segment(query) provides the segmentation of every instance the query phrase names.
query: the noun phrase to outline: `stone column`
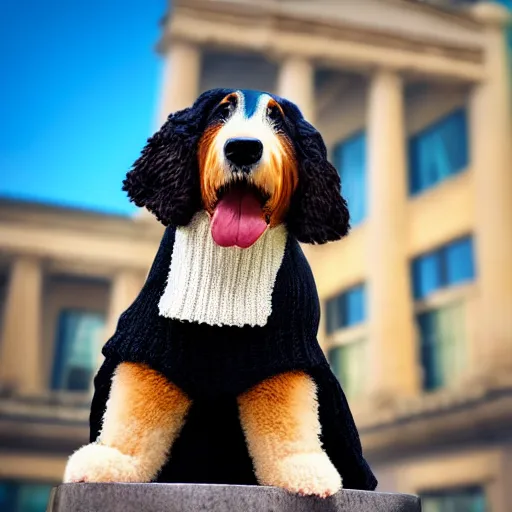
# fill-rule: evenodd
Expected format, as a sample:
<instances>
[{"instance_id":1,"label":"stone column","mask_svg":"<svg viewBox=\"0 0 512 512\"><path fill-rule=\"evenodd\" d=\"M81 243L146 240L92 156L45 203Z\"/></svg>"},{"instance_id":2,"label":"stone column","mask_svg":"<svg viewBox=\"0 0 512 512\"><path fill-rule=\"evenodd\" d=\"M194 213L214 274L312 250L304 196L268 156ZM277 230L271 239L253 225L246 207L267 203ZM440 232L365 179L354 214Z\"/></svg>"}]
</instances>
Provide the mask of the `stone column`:
<instances>
[{"instance_id":1,"label":"stone column","mask_svg":"<svg viewBox=\"0 0 512 512\"><path fill-rule=\"evenodd\" d=\"M278 80L278 94L283 97L297 104L301 110L306 120L314 124L314 68L310 62L302 58L294 56L289 56L281 63Z\"/></svg>"},{"instance_id":2,"label":"stone column","mask_svg":"<svg viewBox=\"0 0 512 512\"><path fill-rule=\"evenodd\" d=\"M172 42L165 59L161 104L159 116L159 126L165 121L170 113L191 106L199 94L199 86L201 66L201 53L198 47L190 43L176 40Z\"/></svg>"},{"instance_id":3,"label":"stone column","mask_svg":"<svg viewBox=\"0 0 512 512\"><path fill-rule=\"evenodd\" d=\"M497 379L507 374L512 375L512 138L512 111L511 102L512 86L508 60L504 27L509 15L505 8L495 4L482 4L475 6L474 13L485 25L484 33L485 49L485 78L483 82L475 86L470 94L471 158L475 184L475 227L476 269L481 302L479 313L478 355L479 367L488 378Z\"/></svg>"},{"instance_id":4,"label":"stone column","mask_svg":"<svg viewBox=\"0 0 512 512\"><path fill-rule=\"evenodd\" d=\"M110 337L115 331L120 315L131 305L141 290L144 283L143 276L134 270L122 269L116 273L112 280L108 314L106 329L106 339Z\"/></svg>"},{"instance_id":5,"label":"stone column","mask_svg":"<svg viewBox=\"0 0 512 512\"><path fill-rule=\"evenodd\" d=\"M416 342L411 295L409 263L407 253L407 189L406 138L404 123L404 107L402 78L394 71L381 69L371 79L367 109L368 193L369 216L367 222L367 289L369 344L368 392L375 401L386 401L414 394L418 391L419 375Z\"/></svg>"},{"instance_id":6,"label":"stone column","mask_svg":"<svg viewBox=\"0 0 512 512\"><path fill-rule=\"evenodd\" d=\"M41 263L36 257L20 256L13 262L10 277L4 314L4 321L0 351L0 383L22 394L36 394L42 391L41 372L42 367L41 354L41 323L42 285L43 281Z\"/></svg>"},{"instance_id":7,"label":"stone column","mask_svg":"<svg viewBox=\"0 0 512 512\"><path fill-rule=\"evenodd\" d=\"M102 347L114 333L121 315L133 302L141 290L144 284L144 276L136 271L125 269L121 269L112 277L107 319L101 345ZM103 362L104 358L99 350L97 363L99 368Z\"/></svg>"}]
</instances>

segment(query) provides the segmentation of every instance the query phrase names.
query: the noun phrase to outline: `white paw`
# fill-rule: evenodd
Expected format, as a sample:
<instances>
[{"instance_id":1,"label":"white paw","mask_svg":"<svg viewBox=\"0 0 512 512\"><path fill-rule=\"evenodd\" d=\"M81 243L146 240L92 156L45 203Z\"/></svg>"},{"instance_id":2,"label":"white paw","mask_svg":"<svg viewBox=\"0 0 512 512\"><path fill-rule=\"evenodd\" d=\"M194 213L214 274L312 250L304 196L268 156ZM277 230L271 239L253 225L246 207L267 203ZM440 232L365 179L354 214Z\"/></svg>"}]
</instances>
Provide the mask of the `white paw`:
<instances>
[{"instance_id":1,"label":"white paw","mask_svg":"<svg viewBox=\"0 0 512 512\"><path fill-rule=\"evenodd\" d=\"M334 494L342 488L342 481L340 476L333 464L325 453L307 453L301 454L291 455L273 464L271 470L267 472L267 477L262 484L276 486L301 495L313 495L325 498Z\"/></svg>"},{"instance_id":2,"label":"white paw","mask_svg":"<svg viewBox=\"0 0 512 512\"><path fill-rule=\"evenodd\" d=\"M91 482L142 482L149 481L144 477L142 469L136 458L122 453L115 448L107 446L92 443L79 449L69 458L64 475L64 483Z\"/></svg>"}]
</instances>

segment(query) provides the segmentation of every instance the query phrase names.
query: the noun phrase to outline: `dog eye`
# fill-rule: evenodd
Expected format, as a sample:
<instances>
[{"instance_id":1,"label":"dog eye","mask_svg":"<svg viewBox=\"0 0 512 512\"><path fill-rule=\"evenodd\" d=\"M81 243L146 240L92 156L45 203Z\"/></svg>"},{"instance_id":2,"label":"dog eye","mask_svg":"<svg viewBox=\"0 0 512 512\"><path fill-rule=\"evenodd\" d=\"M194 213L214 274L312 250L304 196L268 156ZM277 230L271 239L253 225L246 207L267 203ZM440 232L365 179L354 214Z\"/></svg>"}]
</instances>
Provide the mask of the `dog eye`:
<instances>
[{"instance_id":1,"label":"dog eye","mask_svg":"<svg viewBox=\"0 0 512 512\"><path fill-rule=\"evenodd\" d=\"M270 120L274 122L278 122L282 120L281 112L278 106L276 105L271 105L267 107L267 116Z\"/></svg>"},{"instance_id":2,"label":"dog eye","mask_svg":"<svg viewBox=\"0 0 512 512\"><path fill-rule=\"evenodd\" d=\"M221 105L220 105L218 109L218 115L223 118L227 118L232 110L232 105L229 103L225 103Z\"/></svg>"},{"instance_id":3,"label":"dog eye","mask_svg":"<svg viewBox=\"0 0 512 512\"><path fill-rule=\"evenodd\" d=\"M218 105L214 112L214 117L218 119L226 120L236 108L236 99L233 98L228 101L222 103Z\"/></svg>"}]
</instances>

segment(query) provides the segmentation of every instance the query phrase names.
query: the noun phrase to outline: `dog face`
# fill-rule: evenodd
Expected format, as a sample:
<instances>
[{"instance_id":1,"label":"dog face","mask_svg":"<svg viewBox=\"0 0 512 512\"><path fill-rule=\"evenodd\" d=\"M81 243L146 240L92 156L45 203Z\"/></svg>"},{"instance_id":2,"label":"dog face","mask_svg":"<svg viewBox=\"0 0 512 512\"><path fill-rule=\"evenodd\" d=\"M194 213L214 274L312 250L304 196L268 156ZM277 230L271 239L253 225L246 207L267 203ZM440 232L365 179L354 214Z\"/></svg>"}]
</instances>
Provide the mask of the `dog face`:
<instances>
[{"instance_id":1,"label":"dog face","mask_svg":"<svg viewBox=\"0 0 512 512\"><path fill-rule=\"evenodd\" d=\"M149 208L164 225L187 225L195 213L204 208L210 215L212 235L218 245L250 247L267 228L283 223L302 243L323 243L341 238L349 230L349 217L346 203L340 193L340 180L337 172L327 160L326 148L320 135L302 116L299 110L293 103L273 95L256 91L216 89L202 94L192 107L172 114L158 132L150 139L124 181L124 189L137 206Z\"/></svg>"},{"instance_id":2,"label":"dog face","mask_svg":"<svg viewBox=\"0 0 512 512\"><path fill-rule=\"evenodd\" d=\"M295 151L292 143L284 129L284 113L278 102L268 94L251 91L236 91L225 96L212 112L199 143L198 152L201 194L204 207L212 215L212 234L215 241L222 246L250 247L269 226L273 227L283 221L298 183L298 174Z\"/></svg>"}]
</instances>

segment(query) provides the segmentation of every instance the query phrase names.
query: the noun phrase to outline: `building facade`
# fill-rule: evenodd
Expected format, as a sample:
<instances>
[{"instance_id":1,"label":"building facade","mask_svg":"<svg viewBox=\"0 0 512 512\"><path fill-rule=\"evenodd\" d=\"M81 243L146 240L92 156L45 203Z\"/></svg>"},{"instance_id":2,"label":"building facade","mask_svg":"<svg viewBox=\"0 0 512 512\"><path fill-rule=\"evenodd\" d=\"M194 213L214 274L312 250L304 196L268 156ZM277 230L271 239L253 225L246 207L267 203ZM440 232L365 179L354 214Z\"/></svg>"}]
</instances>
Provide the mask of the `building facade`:
<instances>
[{"instance_id":1,"label":"building facade","mask_svg":"<svg viewBox=\"0 0 512 512\"><path fill-rule=\"evenodd\" d=\"M100 349L105 340L114 329L119 316L133 300L140 289L156 252L163 230L159 224L143 216L129 218L16 201L0 200L0 508L4 512L44 512L51 486L61 482L67 458L74 449L88 441L88 422L92 377L100 363Z\"/></svg>"},{"instance_id":2,"label":"building facade","mask_svg":"<svg viewBox=\"0 0 512 512\"><path fill-rule=\"evenodd\" d=\"M304 247L315 275L324 310L320 340L348 395L368 457L377 472L382 490L420 493L428 510L511 510L510 469L512 462L512 217L512 120L510 78L506 43L507 9L496 4L477 2L423 2L388 0L293 1L175 0L159 47L166 61L160 122L171 112L191 104L200 92L213 87L253 88L277 93L298 103L306 117L321 131L342 179L342 188L351 209L353 229L345 240L325 246Z\"/></svg>"},{"instance_id":3,"label":"building facade","mask_svg":"<svg viewBox=\"0 0 512 512\"><path fill-rule=\"evenodd\" d=\"M159 49L165 61L159 124L171 112L190 105L201 91L214 87L252 88L274 92L297 102L306 117L321 131L340 175L352 218L352 233L341 242L304 249L314 271L323 309L319 339L346 391L360 431L365 452L380 479L380 490L421 493L427 511L464 510L506 512L512 497L512 399L512 114L506 44L507 11L495 4L479 3L460 10L449 9L450 2L419 2L407 0L309 1L273 0L176 0L165 19ZM60 481L68 453L86 440L91 378L100 346L140 287L161 237L161 228L154 222L3 201L0 205L0 302L1 306L0 371L0 503L18 503L19 510L37 510L50 484Z\"/></svg>"}]
</instances>

